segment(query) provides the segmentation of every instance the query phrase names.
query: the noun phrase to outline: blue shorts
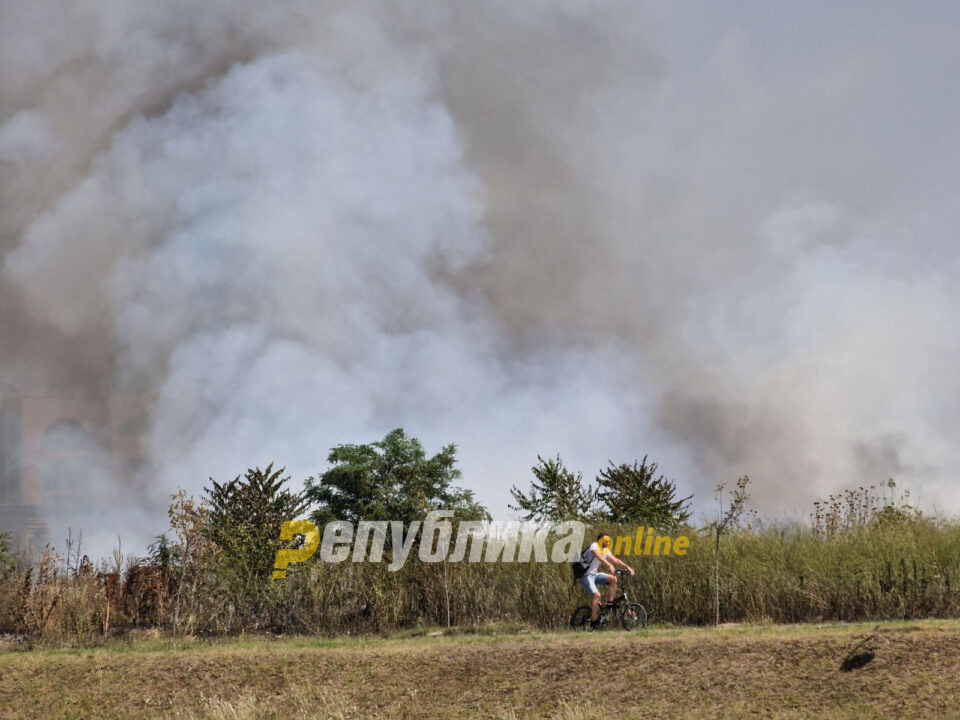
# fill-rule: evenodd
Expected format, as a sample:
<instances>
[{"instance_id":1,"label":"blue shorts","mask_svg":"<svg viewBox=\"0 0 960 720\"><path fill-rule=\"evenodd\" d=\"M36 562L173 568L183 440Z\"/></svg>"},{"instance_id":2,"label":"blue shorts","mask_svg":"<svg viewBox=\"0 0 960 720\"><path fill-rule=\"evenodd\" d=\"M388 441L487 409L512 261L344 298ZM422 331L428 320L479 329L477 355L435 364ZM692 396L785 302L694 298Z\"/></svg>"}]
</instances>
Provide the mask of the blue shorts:
<instances>
[{"instance_id":1,"label":"blue shorts","mask_svg":"<svg viewBox=\"0 0 960 720\"><path fill-rule=\"evenodd\" d=\"M595 574L587 574L580 577L579 582L586 591L592 595L598 592L597 585L609 585L613 580L613 576L605 573L599 573Z\"/></svg>"}]
</instances>

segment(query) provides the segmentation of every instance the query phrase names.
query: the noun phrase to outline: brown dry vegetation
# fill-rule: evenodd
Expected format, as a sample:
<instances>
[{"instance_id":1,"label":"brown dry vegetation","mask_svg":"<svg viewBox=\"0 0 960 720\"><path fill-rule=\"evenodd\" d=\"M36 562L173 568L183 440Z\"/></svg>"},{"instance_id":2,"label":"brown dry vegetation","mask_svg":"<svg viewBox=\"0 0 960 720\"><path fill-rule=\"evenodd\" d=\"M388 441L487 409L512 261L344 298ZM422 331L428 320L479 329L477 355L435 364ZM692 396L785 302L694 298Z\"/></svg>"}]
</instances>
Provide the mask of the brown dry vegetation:
<instances>
[{"instance_id":1,"label":"brown dry vegetation","mask_svg":"<svg viewBox=\"0 0 960 720\"><path fill-rule=\"evenodd\" d=\"M63 559L46 552L35 564L16 564L0 575L0 632L27 634L36 645L95 645L116 631L145 626L183 635L219 635L269 631L332 635L394 632L419 626L475 626L507 622L549 630L565 627L572 609L586 600L565 563L423 563L413 553L401 571L389 573L384 562L326 564L314 559L290 570L286 581L266 581L252 589L233 585L217 553L183 564L173 575L140 559L99 573L88 567L66 569ZM960 616L960 523L921 518L879 522L826 535L801 528L745 530L723 537L721 544L720 604L721 622L846 622ZM627 558L639 571L629 584L630 597L644 603L653 621L697 625L713 622L715 593L713 544L709 537L689 529L690 547L685 556Z\"/></svg>"},{"instance_id":2,"label":"brown dry vegetation","mask_svg":"<svg viewBox=\"0 0 960 720\"><path fill-rule=\"evenodd\" d=\"M86 650L0 653L0 717L112 717L255 718L259 717L408 718L437 717L525 718L662 717L960 717L960 621L939 621L839 626L724 626L717 628L658 629L634 635L621 632L393 638L337 641L303 638L203 642L155 639ZM860 669L842 673L839 665L857 645L874 653L875 658Z\"/></svg>"},{"instance_id":3,"label":"brown dry vegetation","mask_svg":"<svg viewBox=\"0 0 960 720\"><path fill-rule=\"evenodd\" d=\"M548 630L566 627L571 611L586 599L574 582L567 562L424 562L415 547L400 571L388 571L388 557L380 562L323 563L318 557L291 567L285 580L270 580L277 546L266 541L283 515L255 530L246 543L215 543L210 537L211 509L180 492L169 509L173 538L155 545L150 557L124 559L117 548L113 564L94 564L68 546L65 557L48 547L36 557L5 555L0 536L0 631L26 636L32 645L89 647L134 628L152 628L182 636L232 635L267 631L316 635L391 633L421 626L472 627L508 623ZM859 488L816 504L809 528L800 525L736 526L723 533L716 546L712 528L679 527L673 534L690 537L685 554L626 556L639 572L629 583L630 598L644 603L653 622L693 625L721 622L828 622L960 617L960 520L924 515L912 508L892 481L881 488ZM636 526L603 526L611 536L636 537Z\"/></svg>"}]
</instances>

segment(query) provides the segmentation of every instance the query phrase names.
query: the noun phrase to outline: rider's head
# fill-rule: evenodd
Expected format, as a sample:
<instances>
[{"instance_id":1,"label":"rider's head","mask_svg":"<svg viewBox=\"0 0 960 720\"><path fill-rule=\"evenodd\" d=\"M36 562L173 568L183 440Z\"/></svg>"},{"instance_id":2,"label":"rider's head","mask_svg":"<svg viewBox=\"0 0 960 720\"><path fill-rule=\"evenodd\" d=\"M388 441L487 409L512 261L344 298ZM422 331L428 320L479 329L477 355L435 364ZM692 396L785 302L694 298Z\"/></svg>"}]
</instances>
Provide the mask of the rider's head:
<instances>
[{"instance_id":1,"label":"rider's head","mask_svg":"<svg viewBox=\"0 0 960 720\"><path fill-rule=\"evenodd\" d=\"M598 536L596 541L598 548L599 554L604 555L612 551L613 542L610 536L602 532Z\"/></svg>"}]
</instances>

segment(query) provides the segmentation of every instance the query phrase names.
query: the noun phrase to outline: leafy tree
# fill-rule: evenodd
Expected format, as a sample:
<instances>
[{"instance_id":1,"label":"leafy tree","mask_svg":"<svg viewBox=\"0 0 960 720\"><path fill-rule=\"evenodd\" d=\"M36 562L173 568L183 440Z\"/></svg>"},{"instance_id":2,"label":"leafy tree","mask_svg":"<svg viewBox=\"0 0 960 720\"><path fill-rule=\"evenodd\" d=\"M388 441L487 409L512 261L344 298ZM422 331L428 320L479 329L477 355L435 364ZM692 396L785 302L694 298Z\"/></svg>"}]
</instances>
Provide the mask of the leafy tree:
<instances>
[{"instance_id":1,"label":"leafy tree","mask_svg":"<svg viewBox=\"0 0 960 720\"><path fill-rule=\"evenodd\" d=\"M421 518L433 509L452 509L460 519L482 519L490 517L485 508L476 501L473 492L453 484L462 476L456 466L456 444L445 445L436 455L428 457L420 441L407 435L401 427L386 434L382 440L362 445L342 444L332 449L328 457L332 467L317 478L310 477L306 482L306 498L320 505L311 518L320 526L334 519L355 522L362 520L400 520L406 522Z\"/></svg>"},{"instance_id":2,"label":"leafy tree","mask_svg":"<svg viewBox=\"0 0 960 720\"><path fill-rule=\"evenodd\" d=\"M272 463L263 470L259 468L248 470L245 475L223 484L218 483L211 478L211 487L205 489L209 512L204 530L205 536L223 552L222 569L232 575L231 579L247 586L270 579L277 550L282 547L279 535L282 522L294 519L306 510L308 503L303 494L294 493L284 487L290 478L283 476L285 468L274 470Z\"/></svg>"},{"instance_id":3,"label":"leafy tree","mask_svg":"<svg viewBox=\"0 0 960 720\"><path fill-rule=\"evenodd\" d=\"M511 494L516 504L510 504L510 509L524 513L524 519L528 520L556 522L566 520L583 520L592 518L595 513L596 493L590 486L584 487L581 472L574 474L564 466L558 454L557 458L546 459L538 455L538 464L531 468L535 478L531 483L529 494L525 494L515 486L511 488Z\"/></svg>"},{"instance_id":4,"label":"leafy tree","mask_svg":"<svg viewBox=\"0 0 960 720\"><path fill-rule=\"evenodd\" d=\"M646 455L640 463L614 465L611 461L609 467L601 471L597 477L598 497L604 507L603 514L605 520L615 523L641 523L664 529L674 529L690 517L689 506L692 496L676 499L676 484L662 475L656 476L658 464L648 463Z\"/></svg>"},{"instance_id":5,"label":"leafy tree","mask_svg":"<svg viewBox=\"0 0 960 720\"><path fill-rule=\"evenodd\" d=\"M202 624L203 608L206 598L223 596L222 584L223 552L209 537L210 508L208 503L197 500L179 488L172 496L168 514L172 539L167 540L165 535L149 547L151 561L154 567L159 567L169 576L172 601L170 622L175 633L192 633Z\"/></svg>"}]
</instances>

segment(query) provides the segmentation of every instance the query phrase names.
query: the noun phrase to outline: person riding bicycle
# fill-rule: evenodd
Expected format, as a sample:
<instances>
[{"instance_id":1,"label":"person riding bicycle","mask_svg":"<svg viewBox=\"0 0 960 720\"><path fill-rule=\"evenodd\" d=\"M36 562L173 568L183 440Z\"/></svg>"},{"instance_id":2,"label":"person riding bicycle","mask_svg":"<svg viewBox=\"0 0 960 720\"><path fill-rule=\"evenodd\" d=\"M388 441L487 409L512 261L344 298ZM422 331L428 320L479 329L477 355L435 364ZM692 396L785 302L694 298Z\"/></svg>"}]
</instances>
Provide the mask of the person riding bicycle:
<instances>
[{"instance_id":1,"label":"person riding bicycle","mask_svg":"<svg viewBox=\"0 0 960 720\"><path fill-rule=\"evenodd\" d=\"M597 586L605 584L608 588L608 602L613 603L616 597L617 585L616 567L620 567L628 571L632 577L635 573L634 569L615 556L612 551L612 539L604 533L600 533L595 542L590 545L583 555L583 560L590 563L585 572L579 579L581 586L592 595L591 616L591 627L596 627L600 624L599 613L601 593ZM610 574L599 572L601 563L611 570Z\"/></svg>"}]
</instances>

